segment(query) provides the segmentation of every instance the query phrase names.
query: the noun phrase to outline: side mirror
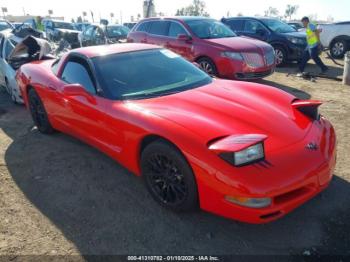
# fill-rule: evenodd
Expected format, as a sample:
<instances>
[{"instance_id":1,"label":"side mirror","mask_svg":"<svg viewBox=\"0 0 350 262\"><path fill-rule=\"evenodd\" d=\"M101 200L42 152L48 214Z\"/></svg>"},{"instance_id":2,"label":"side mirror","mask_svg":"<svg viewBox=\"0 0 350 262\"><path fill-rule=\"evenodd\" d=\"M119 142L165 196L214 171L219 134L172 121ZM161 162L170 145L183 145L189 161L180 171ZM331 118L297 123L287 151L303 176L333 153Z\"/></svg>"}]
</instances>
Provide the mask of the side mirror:
<instances>
[{"instance_id":1,"label":"side mirror","mask_svg":"<svg viewBox=\"0 0 350 262\"><path fill-rule=\"evenodd\" d=\"M87 101L93 104L96 104L96 101L93 95L92 95L88 92L85 89L82 85L78 84L68 84L63 87L63 94L70 97L79 96L84 97L88 100Z\"/></svg>"},{"instance_id":2,"label":"side mirror","mask_svg":"<svg viewBox=\"0 0 350 262\"><path fill-rule=\"evenodd\" d=\"M182 41L188 41L192 40L191 36L184 34L180 34L177 36L177 40Z\"/></svg>"}]
</instances>

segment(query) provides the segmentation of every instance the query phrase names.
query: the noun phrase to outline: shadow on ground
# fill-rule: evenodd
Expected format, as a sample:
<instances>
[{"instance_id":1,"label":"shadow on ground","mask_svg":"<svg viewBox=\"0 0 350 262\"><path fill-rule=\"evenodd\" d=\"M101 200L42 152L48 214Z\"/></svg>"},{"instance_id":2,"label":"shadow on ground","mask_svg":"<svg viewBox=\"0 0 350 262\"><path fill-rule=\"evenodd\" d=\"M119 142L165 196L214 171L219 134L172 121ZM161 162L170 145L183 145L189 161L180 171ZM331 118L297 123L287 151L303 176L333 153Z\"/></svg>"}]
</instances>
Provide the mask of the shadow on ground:
<instances>
[{"instance_id":1,"label":"shadow on ground","mask_svg":"<svg viewBox=\"0 0 350 262\"><path fill-rule=\"evenodd\" d=\"M313 247L325 253L342 254L349 254L350 214L349 204L350 200L350 183L336 176L329 188L321 194L289 215L275 222L264 225L249 225L221 218L201 211L184 214L175 214L160 207L151 199L144 186L141 179L134 176L118 164L98 151L68 136L58 133L51 136L42 135L36 129L32 129L32 123L24 109L17 108L13 110L11 105L5 104L9 112L0 116L1 127L14 141L6 150L5 158L8 170L18 186L32 204L60 229L68 240L72 241L82 254L238 254L301 254L304 250ZM1 119L15 117L19 121L5 121ZM339 221L339 213L343 213L343 219ZM11 111L14 116L8 116Z\"/></svg>"}]
</instances>

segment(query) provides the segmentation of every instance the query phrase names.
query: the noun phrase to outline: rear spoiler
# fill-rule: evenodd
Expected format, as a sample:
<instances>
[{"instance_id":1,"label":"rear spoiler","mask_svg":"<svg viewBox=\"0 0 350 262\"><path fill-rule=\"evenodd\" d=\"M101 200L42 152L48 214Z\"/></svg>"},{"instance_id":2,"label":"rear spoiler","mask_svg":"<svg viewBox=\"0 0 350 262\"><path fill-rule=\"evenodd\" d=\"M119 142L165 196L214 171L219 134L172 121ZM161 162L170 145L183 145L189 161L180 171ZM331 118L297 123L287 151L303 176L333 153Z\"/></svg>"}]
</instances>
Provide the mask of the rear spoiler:
<instances>
[{"instance_id":1,"label":"rear spoiler","mask_svg":"<svg viewBox=\"0 0 350 262\"><path fill-rule=\"evenodd\" d=\"M305 115L314 120L318 120L319 119L319 115L318 108L321 104L322 106L322 102L318 100L296 100L292 102L292 107L296 109Z\"/></svg>"},{"instance_id":2,"label":"rear spoiler","mask_svg":"<svg viewBox=\"0 0 350 262\"><path fill-rule=\"evenodd\" d=\"M217 154L219 154L227 152L237 152L247 148L260 142L262 142L267 139L268 136L263 134L241 134L239 135L233 135L213 141L209 144L209 150Z\"/></svg>"}]
</instances>

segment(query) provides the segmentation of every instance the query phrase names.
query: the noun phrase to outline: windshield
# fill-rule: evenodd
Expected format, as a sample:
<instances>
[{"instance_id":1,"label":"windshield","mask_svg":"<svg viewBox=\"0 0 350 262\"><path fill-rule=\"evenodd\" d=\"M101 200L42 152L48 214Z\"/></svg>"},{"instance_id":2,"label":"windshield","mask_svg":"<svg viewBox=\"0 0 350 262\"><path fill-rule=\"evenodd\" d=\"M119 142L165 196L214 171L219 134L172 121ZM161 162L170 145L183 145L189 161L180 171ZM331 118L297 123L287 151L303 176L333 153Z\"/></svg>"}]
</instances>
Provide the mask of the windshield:
<instances>
[{"instance_id":1,"label":"windshield","mask_svg":"<svg viewBox=\"0 0 350 262\"><path fill-rule=\"evenodd\" d=\"M0 21L0 31L7 29L12 28L10 24L4 21Z\"/></svg>"},{"instance_id":2,"label":"windshield","mask_svg":"<svg viewBox=\"0 0 350 262\"><path fill-rule=\"evenodd\" d=\"M167 95L195 88L211 83L212 79L205 73L189 62L178 55L168 50L162 49L154 49L97 57L92 59L95 65L98 79L102 86L106 88L111 99L120 100L142 99Z\"/></svg>"},{"instance_id":3,"label":"windshield","mask_svg":"<svg viewBox=\"0 0 350 262\"><path fill-rule=\"evenodd\" d=\"M211 19L204 19L200 20L192 20L186 21L187 24L191 29L196 36L202 39L211 39L220 38L235 37L236 35L234 32L221 22Z\"/></svg>"},{"instance_id":4,"label":"windshield","mask_svg":"<svg viewBox=\"0 0 350 262\"><path fill-rule=\"evenodd\" d=\"M130 30L130 29L124 26L107 26L106 32L107 30L107 35L112 38L115 37L119 37L121 36L126 37Z\"/></svg>"},{"instance_id":5,"label":"windshield","mask_svg":"<svg viewBox=\"0 0 350 262\"><path fill-rule=\"evenodd\" d=\"M275 19L263 19L264 24L271 30L274 32L279 33L284 33L295 32L296 30L296 29L289 25L279 20Z\"/></svg>"},{"instance_id":6,"label":"windshield","mask_svg":"<svg viewBox=\"0 0 350 262\"><path fill-rule=\"evenodd\" d=\"M59 22L54 22L54 26L55 28L64 29L74 30L74 26L73 25L69 23Z\"/></svg>"}]
</instances>

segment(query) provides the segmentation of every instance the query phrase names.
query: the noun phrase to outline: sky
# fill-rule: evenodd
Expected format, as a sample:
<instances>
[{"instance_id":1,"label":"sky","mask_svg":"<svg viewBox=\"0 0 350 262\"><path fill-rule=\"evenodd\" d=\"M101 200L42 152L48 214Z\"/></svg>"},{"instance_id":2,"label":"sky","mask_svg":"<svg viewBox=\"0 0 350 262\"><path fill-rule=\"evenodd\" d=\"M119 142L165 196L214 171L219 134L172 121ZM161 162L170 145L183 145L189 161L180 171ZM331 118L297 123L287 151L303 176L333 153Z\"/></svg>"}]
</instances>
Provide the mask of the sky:
<instances>
[{"instance_id":1,"label":"sky","mask_svg":"<svg viewBox=\"0 0 350 262\"><path fill-rule=\"evenodd\" d=\"M137 13L142 15L142 4L143 0L0 0L0 6L8 8L8 14L15 15L23 15L24 13L34 15L47 15L49 9L53 10L55 16L64 16L66 21L81 15L84 10L89 14L91 9L94 13L95 19L100 17L109 19L111 11L119 21L121 16L124 22L129 22L131 16L137 17ZM219 19L228 14L235 16L239 13L249 16L258 15L263 15L265 10L271 6L277 8L282 16L288 3L299 6L298 13L292 18L299 19L303 16L313 16L317 15L317 19L326 20L331 16L337 21L350 21L350 0L252 0L205 0L207 8L206 9L213 18ZM154 0L156 7L156 12L161 12L169 16L174 15L177 9L186 6L192 2L192 0ZM91 19L90 14L88 18Z\"/></svg>"}]
</instances>

